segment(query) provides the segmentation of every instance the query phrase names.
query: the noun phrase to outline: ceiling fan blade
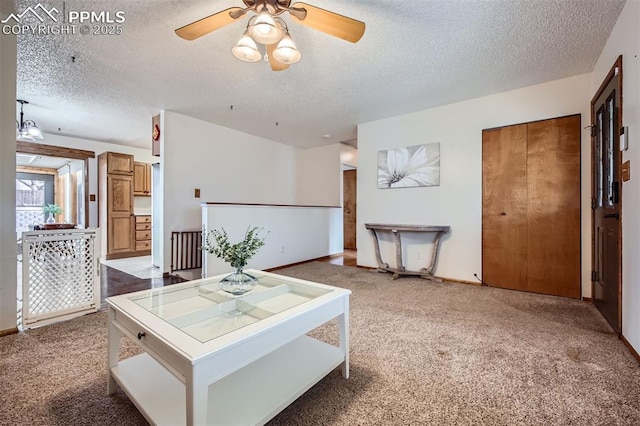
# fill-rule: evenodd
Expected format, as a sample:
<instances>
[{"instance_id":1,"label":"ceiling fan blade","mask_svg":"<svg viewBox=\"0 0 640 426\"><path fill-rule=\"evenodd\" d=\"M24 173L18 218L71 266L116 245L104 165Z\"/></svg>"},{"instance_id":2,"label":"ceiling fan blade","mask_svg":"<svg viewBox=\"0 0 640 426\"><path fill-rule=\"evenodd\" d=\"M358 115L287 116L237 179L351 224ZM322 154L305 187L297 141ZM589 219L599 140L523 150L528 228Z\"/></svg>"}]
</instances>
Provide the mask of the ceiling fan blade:
<instances>
[{"instance_id":1,"label":"ceiling fan blade","mask_svg":"<svg viewBox=\"0 0 640 426\"><path fill-rule=\"evenodd\" d=\"M273 55L273 52L277 46L277 44L271 44L266 46L267 51L267 55L271 66L272 71L280 71L285 70L290 67L289 66L288 64L283 64L276 61Z\"/></svg>"},{"instance_id":2,"label":"ceiling fan blade","mask_svg":"<svg viewBox=\"0 0 640 426\"><path fill-rule=\"evenodd\" d=\"M358 42L364 34L366 23L341 15L304 3L296 3L291 6L291 9L302 9L306 10L306 16L302 19L298 18L299 13L291 14L293 20L301 24L347 41L354 43Z\"/></svg>"},{"instance_id":3,"label":"ceiling fan blade","mask_svg":"<svg viewBox=\"0 0 640 426\"><path fill-rule=\"evenodd\" d=\"M187 40L194 40L209 33L225 26L233 22L237 19L244 15L245 10L237 7L233 7L214 14L191 23L175 30L176 34L180 37Z\"/></svg>"}]
</instances>

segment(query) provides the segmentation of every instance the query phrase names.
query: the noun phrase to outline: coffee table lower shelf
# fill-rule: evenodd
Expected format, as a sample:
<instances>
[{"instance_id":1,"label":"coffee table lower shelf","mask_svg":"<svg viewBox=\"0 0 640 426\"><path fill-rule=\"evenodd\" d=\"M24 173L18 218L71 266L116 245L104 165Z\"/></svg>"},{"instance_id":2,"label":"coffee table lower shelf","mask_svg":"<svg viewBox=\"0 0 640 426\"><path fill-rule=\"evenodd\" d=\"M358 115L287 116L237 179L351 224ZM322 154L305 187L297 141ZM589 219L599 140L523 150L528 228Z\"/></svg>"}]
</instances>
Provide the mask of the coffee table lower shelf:
<instances>
[{"instance_id":1,"label":"coffee table lower shelf","mask_svg":"<svg viewBox=\"0 0 640 426\"><path fill-rule=\"evenodd\" d=\"M207 424L241 425L264 424L285 408L345 360L344 355L339 348L306 336L302 336L218 381L209 385ZM122 361L111 370L116 381L150 423L160 425L186 425L186 396L185 385L148 354L144 353Z\"/></svg>"}]
</instances>

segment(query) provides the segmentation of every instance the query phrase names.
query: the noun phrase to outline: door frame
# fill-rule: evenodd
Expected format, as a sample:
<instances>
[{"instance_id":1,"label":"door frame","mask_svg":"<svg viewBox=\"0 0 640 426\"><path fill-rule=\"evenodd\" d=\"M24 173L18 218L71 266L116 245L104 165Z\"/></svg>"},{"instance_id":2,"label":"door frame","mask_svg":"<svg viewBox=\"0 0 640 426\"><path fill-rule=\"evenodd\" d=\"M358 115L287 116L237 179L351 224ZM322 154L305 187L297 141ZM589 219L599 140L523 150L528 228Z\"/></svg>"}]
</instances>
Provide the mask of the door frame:
<instances>
[{"instance_id":1,"label":"door frame","mask_svg":"<svg viewBox=\"0 0 640 426\"><path fill-rule=\"evenodd\" d=\"M89 181L88 158L95 158L95 152L85 150L35 143L20 141L16 141L16 153L32 154L39 155L64 158L75 159L84 161L84 180L85 192L84 196L85 212L85 228L89 228L89 191Z\"/></svg>"},{"instance_id":2,"label":"door frame","mask_svg":"<svg viewBox=\"0 0 640 426\"><path fill-rule=\"evenodd\" d=\"M590 104L591 123L589 129L595 129L596 112L594 108L595 104L613 78L617 75L618 79L617 89L620 98L619 110L617 115L618 129L622 129L623 117L623 71L622 54L618 57L593 97ZM623 240L622 227L623 217L621 213L618 223L618 300L619 307L618 312L618 334L622 336L622 286L623 282L622 269L622 261L623 249L622 244ZM591 263L592 271L596 271L596 246L595 209L591 208L591 248L592 258ZM595 198L597 189L595 183L595 171L592 166L591 171L591 195L592 205ZM593 166L595 159L595 155L596 135L591 130L591 160L590 165ZM619 194L618 198L621 212L623 207L623 186L620 180L618 187ZM592 301L595 302L595 282L592 275L591 288ZM621 169L623 161L621 153L618 157L618 170Z\"/></svg>"}]
</instances>

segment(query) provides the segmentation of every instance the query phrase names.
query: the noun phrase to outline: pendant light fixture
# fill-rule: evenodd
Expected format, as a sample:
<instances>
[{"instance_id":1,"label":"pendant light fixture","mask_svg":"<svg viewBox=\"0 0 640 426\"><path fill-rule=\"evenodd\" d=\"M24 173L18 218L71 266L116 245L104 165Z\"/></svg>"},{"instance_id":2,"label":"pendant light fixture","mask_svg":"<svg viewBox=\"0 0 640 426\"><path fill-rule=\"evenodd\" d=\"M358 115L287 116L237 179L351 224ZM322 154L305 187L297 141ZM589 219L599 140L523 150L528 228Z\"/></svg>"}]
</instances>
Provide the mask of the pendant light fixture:
<instances>
[{"instance_id":1,"label":"pendant light fixture","mask_svg":"<svg viewBox=\"0 0 640 426\"><path fill-rule=\"evenodd\" d=\"M41 131L33 120L24 120L24 115L23 108L24 104L29 104L29 102L24 100L18 99L17 102L21 104L20 111L20 122L16 121L17 127L16 132L16 136L18 140L24 141L33 142L37 140L43 140L44 138Z\"/></svg>"}]
</instances>

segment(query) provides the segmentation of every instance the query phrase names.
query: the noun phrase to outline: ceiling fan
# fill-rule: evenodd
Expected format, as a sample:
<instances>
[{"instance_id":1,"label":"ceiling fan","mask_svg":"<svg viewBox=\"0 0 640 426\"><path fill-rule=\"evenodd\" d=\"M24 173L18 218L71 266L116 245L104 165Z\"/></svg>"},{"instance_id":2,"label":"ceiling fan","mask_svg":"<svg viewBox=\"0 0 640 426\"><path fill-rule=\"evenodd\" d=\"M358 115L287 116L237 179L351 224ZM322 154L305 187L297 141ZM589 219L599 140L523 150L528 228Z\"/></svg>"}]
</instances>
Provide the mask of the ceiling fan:
<instances>
[{"instance_id":1,"label":"ceiling fan","mask_svg":"<svg viewBox=\"0 0 640 426\"><path fill-rule=\"evenodd\" d=\"M366 23L301 2L291 4L291 0L243 0L245 8L235 7L229 8L196 21L175 30L176 34L180 37L187 40L194 40L236 21L245 16L248 11L254 12L241 39L231 51L238 59L248 62L257 62L264 56L257 48L256 41L266 46L265 60L269 60L272 70L279 71L286 69L300 59L301 55L294 44L285 21L279 16L287 11L295 22L353 43L359 42L364 33Z\"/></svg>"}]
</instances>

